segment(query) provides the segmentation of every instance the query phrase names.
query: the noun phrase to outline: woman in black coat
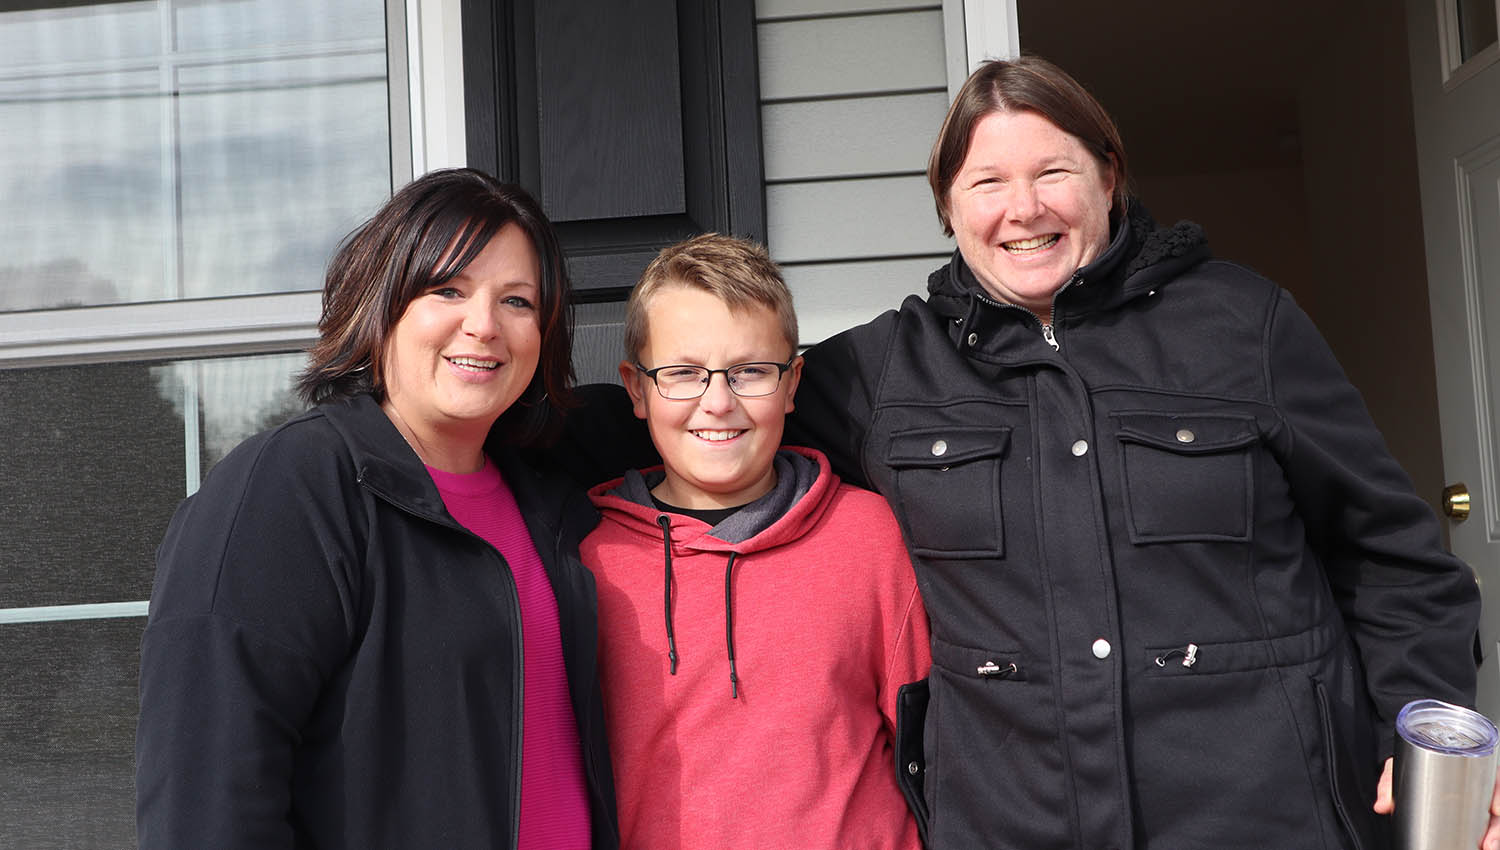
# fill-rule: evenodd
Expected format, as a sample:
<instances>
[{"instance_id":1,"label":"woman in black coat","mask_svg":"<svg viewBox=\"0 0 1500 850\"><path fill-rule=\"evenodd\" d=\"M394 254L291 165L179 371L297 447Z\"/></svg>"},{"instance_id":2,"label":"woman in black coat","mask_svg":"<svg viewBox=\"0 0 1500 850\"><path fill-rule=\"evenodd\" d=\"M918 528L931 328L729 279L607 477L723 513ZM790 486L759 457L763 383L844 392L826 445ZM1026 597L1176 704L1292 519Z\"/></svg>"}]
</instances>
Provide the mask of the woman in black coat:
<instances>
[{"instance_id":1,"label":"woman in black coat","mask_svg":"<svg viewBox=\"0 0 1500 850\"><path fill-rule=\"evenodd\" d=\"M1422 697L1472 705L1478 593L1471 571L1444 551L1436 518L1415 494L1320 335L1287 293L1242 267L1212 259L1200 229L1190 223L1160 230L1127 191L1126 155L1113 121L1085 90L1058 68L1032 57L984 64L966 82L948 113L927 170L941 222L958 244L952 260L930 276L927 295L810 349L786 439L824 449L840 475L883 492L903 526L932 623L933 675L907 702L922 731L909 731L901 770L934 848L1385 848L1393 722L1404 703Z\"/></svg>"},{"instance_id":2,"label":"woman in black coat","mask_svg":"<svg viewBox=\"0 0 1500 850\"><path fill-rule=\"evenodd\" d=\"M401 190L342 246L329 271L320 335L301 385L314 410L240 445L216 466L174 517L161 547L141 659L137 773L139 843L142 848L613 848L619 842L595 666L595 597L592 576L577 560L577 544L598 519L589 502L561 477L528 463L518 451L551 431L571 383L568 287L558 243L539 207L524 191L468 169L427 174Z\"/></svg>"}]
</instances>

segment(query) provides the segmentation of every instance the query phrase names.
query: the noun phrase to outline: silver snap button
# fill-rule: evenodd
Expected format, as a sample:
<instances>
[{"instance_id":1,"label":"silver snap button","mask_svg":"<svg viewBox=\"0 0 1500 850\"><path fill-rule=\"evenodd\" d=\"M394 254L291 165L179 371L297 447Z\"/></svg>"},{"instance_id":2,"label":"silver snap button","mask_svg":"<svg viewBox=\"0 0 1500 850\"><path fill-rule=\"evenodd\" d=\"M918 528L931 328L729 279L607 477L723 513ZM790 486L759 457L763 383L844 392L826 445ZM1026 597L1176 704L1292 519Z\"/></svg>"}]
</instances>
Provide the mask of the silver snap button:
<instances>
[{"instance_id":1,"label":"silver snap button","mask_svg":"<svg viewBox=\"0 0 1500 850\"><path fill-rule=\"evenodd\" d=\"M931 452L933 456L942 456L948 451L948 445L945 440L939 439L931 445Z\"/></svg>"},{"instance_id":2,"label":"silver snap button","mask_svg":"<svg viewBox=\"0 0 1500 850\"><path fill-rule=\"evenodd\" d=\"M1098 659L1102 660L1107 658L1110 654L1112 649L1110 643L1101 637L1092 643L1092 653Z\"/></svg>"},{"instance_id":3,"label":"silver snap button","mask_svg":"<svg viewBox=\"0 0 1500 850\"><path fill-rule=\"evenodd\" d=\"M1190 429L1181 429L1176 432L1176 438L1179 442L1186 443L1192 443L1195 439L1195 435Z\"/></svg>"},{"instance_id":4,"label":"silver snap button","mask_svg":"<svg viewBox=\"0 0 1500 850\"><path fill-rule=\"evenodd\" d=\"M1086 441L1082 440L1079 440L1071 445L1071 452L1074 456L1081 457L1087 453L1089 447Z\"/></svg>"},{"instance_id":5,"label":"silver snap button","mask_svg":"<svg viewBox=\"0 0 1500 850\"><path fill-rule=\"evenodd\" d=\"M979 339L977 333L970 333L967 339L967 342L970 347L972 347L976 345Z\"/></svg>"},{"instance_id":6,"label":"silver snap button","mask_svg":"<svg viewBox=\"0 0 1500 850\"><path fill-rule=\"evenodd\" d=\"M908 773L912 775L917 775L920 770L920 766L916 761L912 761L907 766Z\"/></svg>"}]
</instances>

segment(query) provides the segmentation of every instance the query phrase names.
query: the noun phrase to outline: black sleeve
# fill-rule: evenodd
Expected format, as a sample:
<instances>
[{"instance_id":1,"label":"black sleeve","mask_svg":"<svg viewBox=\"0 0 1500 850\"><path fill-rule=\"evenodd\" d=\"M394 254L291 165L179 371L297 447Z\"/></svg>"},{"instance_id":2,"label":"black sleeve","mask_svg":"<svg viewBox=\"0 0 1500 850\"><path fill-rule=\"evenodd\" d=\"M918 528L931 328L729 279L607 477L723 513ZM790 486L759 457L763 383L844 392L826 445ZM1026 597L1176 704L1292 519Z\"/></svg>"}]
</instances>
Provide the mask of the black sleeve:
<instances>
[{"instance_id":1,"label":"black sleeve","mask_svg":"<svg viewBox=\"0 0 1500 850\"><path fill-rule=\"evenodd\" d=\"M899 322L897 313L889 311L867 324L844 332L814 346L805 352L802 378L796 394L794 411L787 419L784 443L814 448L827 454L835 472L843 479L858 486L869 487L869 478L864 467L862 452L878 394L878 383Z\"/></svg>"},{"instance_id":2,"label":"black sleeve","mask_svg":"<svg viewBox=\"0 0 1500 850\"><path fill-rule=\"evenodd\" d=\"M622 476L628 470L650 467L662 463L644 421L635 417L629 394L618 384L599 383L579 386L574 390L581 406L567 411L561 436L556 444L542 451L548 462L566 474L579 486L585 488Z\"/></svg>"},{"instance_id":3,"label":"black sleeve","mask_svg":"<svg viewBox=\"0 0 1500 850\"><path fill-rule=\"evenodd\" d=\"M1282 291L1271 316L1266 333L1266 364L1274 400L1287 428L1281 460L1311 544L1321 558L1329 582L1360 655L1385 742L1390 742L1396 714L1410 700L1429 697L1472 706L1477 675L1471 650L1478 619L1479 592L1471 569L1444 550L1439 523L1431 507L1415 493L1408 477L1388 451L1357 390L1347 380L1332 353L1305 313Z\"/></svg>"},{"instance_id":4,"label":"black sleeve","mask_svg":"<svg viewBox=\"0 0 1500 850\"><path fill-rule=\"evenodd\" d=\"M356 551L342 507L328 498L338 484L311 485L322 475L338 475L312 456L250 457L242 451L222 461L200 491L177 510L161 546L140 663L140 707L136 745L137 825L140 848L292 848L296 843L290 816L295 755L306 723L329 678L349 649L351 629L348 561Z\"/></svg>"}]
</instances>

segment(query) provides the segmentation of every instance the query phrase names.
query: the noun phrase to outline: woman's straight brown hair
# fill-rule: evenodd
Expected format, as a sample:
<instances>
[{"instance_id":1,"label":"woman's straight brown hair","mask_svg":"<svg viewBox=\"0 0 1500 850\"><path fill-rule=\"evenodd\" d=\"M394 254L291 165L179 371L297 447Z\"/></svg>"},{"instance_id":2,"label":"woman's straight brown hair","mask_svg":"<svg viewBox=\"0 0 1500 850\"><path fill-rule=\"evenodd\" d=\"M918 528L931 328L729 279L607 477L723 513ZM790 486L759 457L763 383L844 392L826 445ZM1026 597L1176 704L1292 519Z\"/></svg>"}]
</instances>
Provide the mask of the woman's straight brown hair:
<instances>
[{"instance_id":1,"label":"woman's straight brown hair","mask_svg":"<svg viewBox=\"0 0 1500 850\"><path fill-rule=\"evenodd\" d=\"M387 338L413 299L459 274L506 224L515 223L527 234L538 256L541 273L537 312L541 336L541 353L536 374L519 400L499 417L491 435L515 445L543 443L557 431L562 410L572 405L572 307L564 257L553 228L534 199L522 187L505 183L474 169L434 170L403 187L368 221L344 239L330 264L325 282L318 340L310 351L309 364L299 377L298 390L304 399L313 404L347 399L365 393L384 400L383 360Z\"/></svg>"}]
</instances>

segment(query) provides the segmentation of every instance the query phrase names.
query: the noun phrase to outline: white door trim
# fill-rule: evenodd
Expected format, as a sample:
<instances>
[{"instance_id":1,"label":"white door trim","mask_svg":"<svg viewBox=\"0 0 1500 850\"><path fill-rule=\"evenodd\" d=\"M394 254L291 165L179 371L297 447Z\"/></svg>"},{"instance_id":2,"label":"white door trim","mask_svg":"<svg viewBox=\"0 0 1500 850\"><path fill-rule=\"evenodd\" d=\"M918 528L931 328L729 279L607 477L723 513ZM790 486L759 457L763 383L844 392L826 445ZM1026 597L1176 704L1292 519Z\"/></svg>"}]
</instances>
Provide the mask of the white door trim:
<instances>
[{"instance_id":1,"label":"white door trim","mask_svg":"<svg viewBox=\"0 0 1500 850\"><path fill-rule=\"evenodd\" d=\"M954 98L965 79L983 60L1013 58L1020 55L1018 22L1016 0L943 0L943 10L949 99Z\"/></svg>"}]
</instances>

